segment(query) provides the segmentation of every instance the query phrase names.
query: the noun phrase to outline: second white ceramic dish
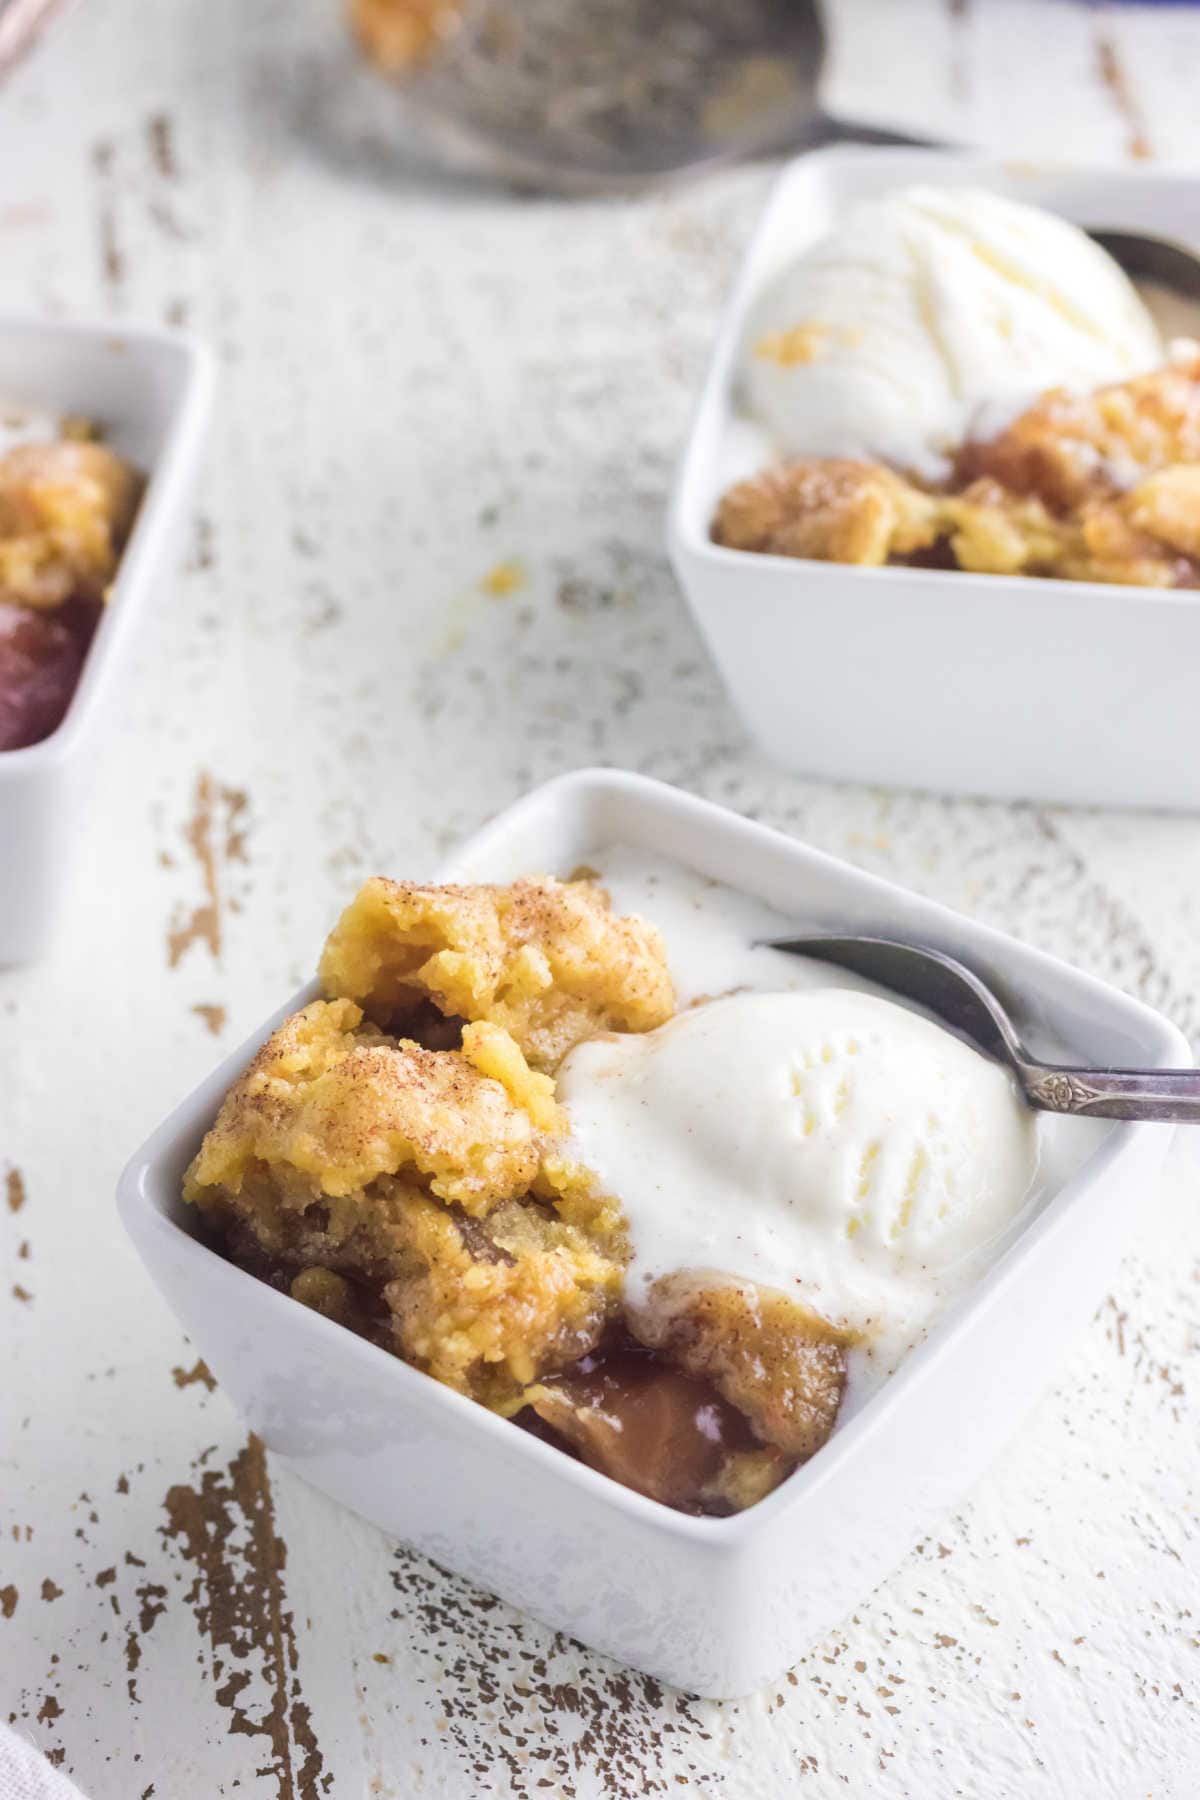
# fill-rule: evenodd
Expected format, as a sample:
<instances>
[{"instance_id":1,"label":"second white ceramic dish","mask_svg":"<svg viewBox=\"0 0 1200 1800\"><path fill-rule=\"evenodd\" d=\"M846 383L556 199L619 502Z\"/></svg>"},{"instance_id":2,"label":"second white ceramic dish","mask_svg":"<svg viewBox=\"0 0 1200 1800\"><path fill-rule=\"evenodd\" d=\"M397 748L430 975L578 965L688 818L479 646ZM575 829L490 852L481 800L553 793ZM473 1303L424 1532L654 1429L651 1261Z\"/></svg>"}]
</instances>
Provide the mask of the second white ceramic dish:
<instances>
[{"instance_id":1,"label":"second white ceramic dish","mask_svg":"<svg viewBox=\"0 0 1200 1800\"><path fill-rule=\"evenodd\" d=\"M299 993L189 1096L134 1156L120 1182L120 1213L140 1253L196 1346L253 1429L303 1477L384 1529L556 1627L673 1684L715 1697L744 1693L778 1675L867 1592L996 1455L1098 1298L1173 1135L1168 1127L1114 1123L964 1302L814 1458L758 1506L727 1520L689 1518L619 1486L239 1270L202 1242L180 1194L182 1176L229 1085L283 1016L315 996L315 983ZM441 871L449 880L506 880L535 870L562 874L615 842L674 859L764 900L804 925L911 935L964 957L1011 999L1033 1046L1105 1062L1160 1066L1190 1061L1181 1033L1139 1003L1051 958L738 816L653 781L608 771L586 771L551 782L499 816Z\"/></svg>"},{"instance_id":2,"label":"second white ceramic dish","mask_svg":"<svg viewBox=\"0 0 1200 1800\"><path fill-rule=\"evenodd\" d=\"M0 752L0 966L31 961L46 946L67 886L84 806L91 792L100 723L116 702L119 672L133 644L181 524L208 413L211 373L208 354L194 339L157 329L0 318L0 402L43 416L81 415L99 422L110 445L147 475L147 487L74 695L62 723L48 738L27 748Z\"/></svg>"},{"instance_id":3,"label":"second white ceramic dish","mask_svg":"<svg viewBox=\"0 0 1200 1800\"><path fill-rule=\"evenodd\" d=\"M731 431L736 425L735 367L748 306L777 268L822 235L854 201L912 183L979 184L1061 213L1078 222L1168 236L1200 250L1200 179L1139 172L1074 172L1005 163L987 156L938 151L838 148L800 157L784 171L761 220L725 315L676 482L668 528L671 557L697 622L746 728L771 758L799 772L872 783L1051 801L1180 808L1200 808L1200 763L1191 753L1200 647L1200 592L894 568L864 569L729 550L711 543L708 530L717 499L729 479Z\"/></svg>"}]
</instances>

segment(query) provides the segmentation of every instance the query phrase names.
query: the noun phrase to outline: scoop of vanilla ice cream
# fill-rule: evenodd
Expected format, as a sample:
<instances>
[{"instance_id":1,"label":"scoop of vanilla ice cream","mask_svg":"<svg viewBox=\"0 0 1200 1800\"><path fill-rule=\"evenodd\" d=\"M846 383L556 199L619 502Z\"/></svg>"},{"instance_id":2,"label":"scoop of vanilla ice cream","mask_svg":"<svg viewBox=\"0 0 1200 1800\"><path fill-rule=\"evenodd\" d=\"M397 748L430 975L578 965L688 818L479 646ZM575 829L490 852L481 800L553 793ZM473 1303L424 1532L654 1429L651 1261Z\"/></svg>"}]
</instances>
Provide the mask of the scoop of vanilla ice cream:
<instances>
[{"instance_id":1,"label":"scoop of vanilla ice cream","mask_svg":"<svg viewBox=\"0 0 1200 1800\"><path fill-rule=\"evenodd\" d=\"M1011 1223L1031 1189L1038 1158L1037 1124L1007 1072L933 1022L889 1000L848 989L738 994L691 1008L651 1033L589 1040L572 1051L559 1074L559 1096L566 1103L577 1153L626 1209L633 1251L626 1292L636 1308L656 1277L681 1270L713 1270L791 1293L832 1323L876 1341L884 1367L892 1367L982 1249Z\"/></svg>"},{"instance_id":2,"label":"scoop of vanilla ice cream","mask_svg":"<svg viewBox=\"0 0 1200 1800\"><path fill-rule=\"evenodd\" d=\"M1049 212L974 188L911 187L857 205L833 230L777 275L752 309L741 356L745 403L785 453L879 458L931 481L946 476L953 451L977 427L990 434L1048 386L1083 390L1145 372L1161 362L1164 348L1153 318L1116 262L1076 226Z\"/></svg>"}]
</instances>

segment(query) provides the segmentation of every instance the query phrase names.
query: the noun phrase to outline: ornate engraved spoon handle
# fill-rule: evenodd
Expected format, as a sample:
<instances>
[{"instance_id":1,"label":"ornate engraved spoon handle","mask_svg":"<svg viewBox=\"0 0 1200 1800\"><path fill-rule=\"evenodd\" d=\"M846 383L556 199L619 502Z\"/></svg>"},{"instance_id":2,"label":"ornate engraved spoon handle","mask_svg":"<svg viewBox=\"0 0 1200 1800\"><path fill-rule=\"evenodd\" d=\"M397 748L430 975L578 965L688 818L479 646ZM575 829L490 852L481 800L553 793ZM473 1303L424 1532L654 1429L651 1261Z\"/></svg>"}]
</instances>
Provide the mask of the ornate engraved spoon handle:
<instances>
[{"instance_id":1,"label":"ornate engraved spoon handle","mask_svg":"<svg viewBox=\"0 0 1200 1800\"><path fill-rule=\"evenodd\" d=\"M1017 1068L1030 1104L1040 1109L1060 1113L1152 1122L1200 1122L1200 1069L1139 1070L1067 1069L1022 1061Z\"/></svg>"}]
</instances>

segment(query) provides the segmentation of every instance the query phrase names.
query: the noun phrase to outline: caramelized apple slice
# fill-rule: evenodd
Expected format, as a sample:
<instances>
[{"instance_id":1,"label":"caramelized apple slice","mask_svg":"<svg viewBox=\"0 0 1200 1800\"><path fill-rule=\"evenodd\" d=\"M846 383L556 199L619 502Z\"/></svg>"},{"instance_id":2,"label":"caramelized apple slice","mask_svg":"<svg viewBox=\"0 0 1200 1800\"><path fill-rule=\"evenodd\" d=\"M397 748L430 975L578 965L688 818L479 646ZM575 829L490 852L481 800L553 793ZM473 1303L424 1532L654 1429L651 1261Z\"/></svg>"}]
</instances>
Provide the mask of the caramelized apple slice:
<instances>
[{"instance_id":1,"label":"caramelized apple slice","mask_svg":"<svg viewBox=\"0 0 1200 1800\"><path fill-rule=\"evenodd\" d=\"M637 1348L622 1348L589 1355L569 1370L530 1389L525 1397L536 1418L589 1465L629 1488L682 1511L723 1514L742 1509L773 1489L794 1465L786 1456L757 1442L745 1418L708 1384Z\"/></svg>"},{"instance_id":2,"label":"caramelized apple slice","mask_svg":"<svg viewBox=\"0 0 1200 1800\"><path fill-rule=\"evenodd\" d=\"M758 1438L800 1461L812 1456L831 1435L845 1386L849 1339L801 1303L780 1292L702 1272L683 1272L659 1279L629 1321L636 1336L690 1376L706 1380L749 1420Z\"/></svg>"}]
</instances>

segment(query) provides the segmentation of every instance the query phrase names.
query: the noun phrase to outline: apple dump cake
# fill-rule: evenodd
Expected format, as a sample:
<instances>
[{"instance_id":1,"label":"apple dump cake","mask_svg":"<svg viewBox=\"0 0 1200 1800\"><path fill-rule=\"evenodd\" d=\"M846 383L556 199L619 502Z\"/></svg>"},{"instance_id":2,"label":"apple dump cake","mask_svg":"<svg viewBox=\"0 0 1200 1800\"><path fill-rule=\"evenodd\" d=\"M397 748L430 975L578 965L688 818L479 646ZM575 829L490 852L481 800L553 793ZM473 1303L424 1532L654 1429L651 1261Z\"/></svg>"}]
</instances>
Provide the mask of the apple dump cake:
<instances>
[{"instance_id":1,"label":"apple dump cake","mask_svg":"<svg viewBox=\"0 0 1200 1800\"><path fill-rule=\"evenodd\" d=\"M1178 588L1200 586L1200 345L1186 338L1166 343L1150 311L1115 262L1082 232L1058 217L978 190L914 188L863 204L768 285L751 315L741 358L741 394L757 448L756 467L726 489L711 520L713 541L732 549L866 566L894 564Z\"/></svg>"},{"instance_id":2,"label":"apple dump cake","mask_svg":"<svg viewBox=\"0 0 1200 1800\"><path fill-rule=\"evenodd\" d=\"M977 1273L1032 1191L1040 1132L1005 1072L939 1027L851 978L753 945L778 922L763 906L682 870L616 850L599 857L604 876L534 877L504 885L425 887L373 878L347 907L321 957L322 996L285 1021L232 1087L185 1178L185 1194L224 1253L252 1274L636 1491L693 1514L729 1514L757 1501L824 1444L838 1420L892 1370L948 1298ZM637 900L637 911L618 911L607 888Z\"/></svg>"},{"instance_id":3,"label":"apple dump cake","mask_svg":"<svg viewBox=\"0 0 1200 1800\"><path fill-rule=\"evenodd\" d=\"M19 443L0 454L0 750L21 748L42 740L58 727L70 702L140 497L142 482L134 470L103 443L91 439L87 427L75 423L62 438Z\"/></svg>"}]
</instances>

